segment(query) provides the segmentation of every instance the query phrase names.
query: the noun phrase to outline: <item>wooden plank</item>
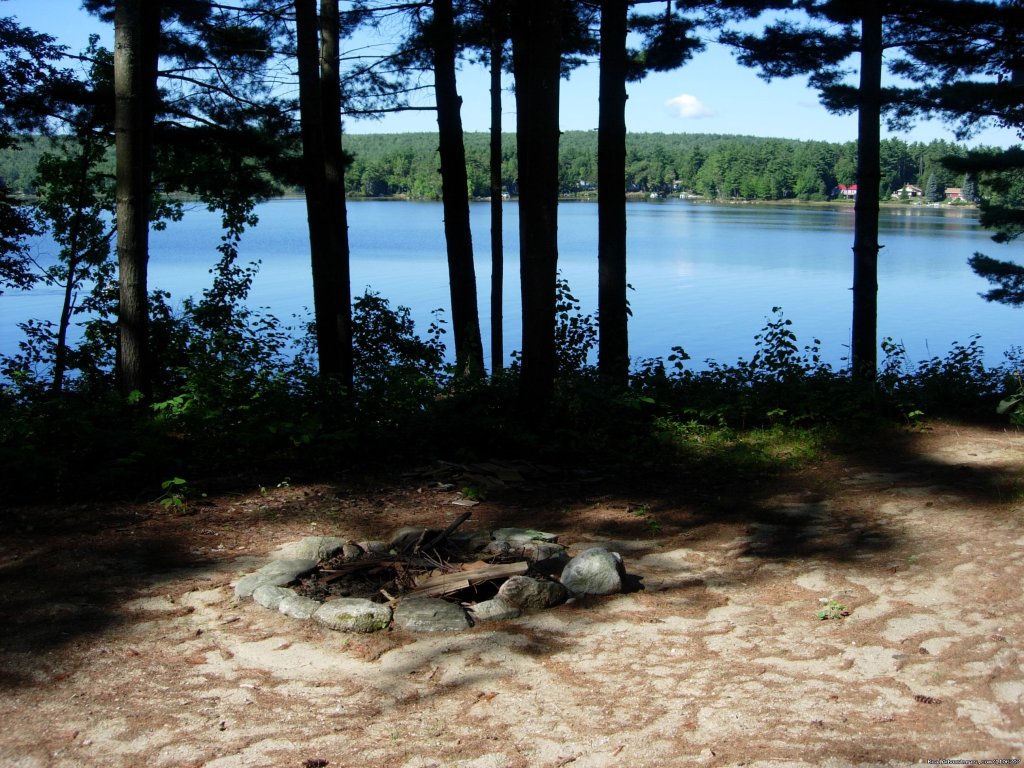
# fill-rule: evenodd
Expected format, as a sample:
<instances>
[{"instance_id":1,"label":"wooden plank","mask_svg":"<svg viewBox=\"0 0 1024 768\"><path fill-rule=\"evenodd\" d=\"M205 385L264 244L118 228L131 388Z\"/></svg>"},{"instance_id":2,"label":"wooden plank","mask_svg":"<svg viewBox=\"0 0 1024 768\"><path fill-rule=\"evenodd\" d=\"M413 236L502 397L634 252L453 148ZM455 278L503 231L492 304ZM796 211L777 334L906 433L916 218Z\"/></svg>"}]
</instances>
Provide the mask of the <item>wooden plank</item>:
<instances>
[{"instance_id":1,"label":"wooden plank","mask_svg":"<svg viewBox=\"0 0 1024 768\"><path fill-rule=\"evenodd\" d=\"M432 596L443 596L477 584L496 579L507 578L516 575L521 575L527 571L529 566L527 562L514 562L516 563L496 564L472 570L438 574L433 573L417 579L415 588L404 595L417 597Z\"/></svg>"},{"instance_id":2,"label":"wooden plank","mask_svg":"<svg viewBox=\"0 0 1024 768\"><path fill-rule=\"evenodd\" d=\"M418 597L441 597L458 592L471 586L470 580L460 577L460 573L442 574L436 580L431 580L429 584L411 590L403 594L403 598Z\"/></svg>"}]
</instances>

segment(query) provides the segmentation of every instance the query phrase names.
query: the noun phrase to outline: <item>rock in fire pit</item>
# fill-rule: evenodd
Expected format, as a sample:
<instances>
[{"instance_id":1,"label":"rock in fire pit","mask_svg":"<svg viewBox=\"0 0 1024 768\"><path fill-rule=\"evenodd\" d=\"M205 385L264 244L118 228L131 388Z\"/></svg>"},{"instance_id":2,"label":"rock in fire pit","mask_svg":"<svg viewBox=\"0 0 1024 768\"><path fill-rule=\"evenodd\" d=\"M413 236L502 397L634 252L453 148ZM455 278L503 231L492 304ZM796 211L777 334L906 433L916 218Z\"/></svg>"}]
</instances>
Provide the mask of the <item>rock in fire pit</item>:
<instances>
[{"instance_id":1,"label":"rock in fire pit","mask_svg":"<svg viewBox=\"0 0 1024 768\"><path fill-rule=\"evenodd\" d=\"M248 598L269 609L337 631L372 632L393 626L413 631L445 631L466 629L477 623L518 618L523 612L553 607L582 594L604 595L622 592L625 572L621 556L602 548L590 548L572 557L553 534L528 529L504 528L487 532L457 532L457 528L470 516L466 512L445 529L404 528L394 533L388 542L370 541L356 543L339 537L308 537L285 548L275 560L235 583L235 597L240 600Z\"/></svg>"}]
</instances>

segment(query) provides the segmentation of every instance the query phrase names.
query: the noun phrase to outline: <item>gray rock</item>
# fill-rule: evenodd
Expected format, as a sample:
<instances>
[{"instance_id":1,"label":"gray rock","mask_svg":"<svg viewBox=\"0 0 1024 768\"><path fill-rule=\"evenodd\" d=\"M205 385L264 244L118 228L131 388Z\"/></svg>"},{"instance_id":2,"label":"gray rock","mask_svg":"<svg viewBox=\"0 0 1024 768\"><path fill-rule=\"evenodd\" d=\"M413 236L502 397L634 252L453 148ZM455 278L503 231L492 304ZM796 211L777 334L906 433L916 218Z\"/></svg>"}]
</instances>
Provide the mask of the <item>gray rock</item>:
<instances>
[{"instance_id":1,"label":"gray rock","mask_svg":"<svg viewBox=\"0 0 1024 768\"><path fill-rule=\"evenodd\" d=\"M422 537L423 541L427 541L433 536L441 532L440 530L429 529L425 529L421 527L402 527L393 532L389 541L390 547L400 552L406 550L411 550Z\"/></svg>"},{"instance_id":2,"label":"gray rock","mask_svg":"<svg viewBox=\"0 0 1024 768\"><path fill-rule=\"evenodd\" d=\"M289 558L272 561L256 572L270 578L276 578L289 577L294 580L316 568L318 564L318 560L314 558Z\"/></svg>"},{"instance_id":3,"label":"gray rock","mask_svg":"<svg viewBox=\"0 0 1024 768\"><path fill-rule=\"evenodd\" d=\"M308 536L285 549L288 558L301 559L322 560L330 558L341 552L347 541L345 538L329 536Z\"/></svg>"},{"instance_id":4,"label":"gray rock","mask_svg":"<svg viewBox=\"0 0 1024 768\"><path fill-rule=\"evenodd\" d=\"M540 580L525 576L511 576L500 586L497 596L510 604L522 610L541 609L548 608L563 602L569 597L568 591L563 585L556 582Z\"/></svg>"},{"instance_id":5,"label":"gray rock","mask_svg":"<svg viewBox=\"0 0 1024 768\"><path fill-rule=\"evenodd\" d=\"M467 612L461 606L436 598L413 598L400 601L394 612L394 622L396 626L411 631L424 632L469 629L470 623Z\"/></svg>"},{"instance_id":6,"label":"gray rock","mask_svg":"<svg viewBox=\"0 0 1024 768\"><path fill-rule=\"evenodd\" d=\"M254 573L243 578L235 584L234 588L236 599L242 600L251 597L255 590L266 583L262 574Z\"/></svg>"},{"instance_id":7,"label":"gray rock","mask_svg":"<svg viewBox=\"0 0 1024 768\"><path fill-rule=\"evenodd\" d=\"M381 541L363 541L356 544L366 553L372 555L389 555L391 547L386 543Z\"/></svg>"},{"instance_id":8,"label":"gray rock","mask_svg":"<svg viewBox=\"0 0 1024 768\"><path fill-rule=\"evenodd\" d=\"M469 609L471 616L475 622L491 621L497 621L518 618L521 614L521 609L499 596L477 604Z\"/></svg>"},{"instance_id":9,"label":"gray rock","mask_svg":"<svg viewBox=\"0 0 1024 768\"><path fill-rule=\"evenodd\" d=\"M315 612L322 606L321 602L295 594L284 598L278 606L279 612L292 618L303 620L310 619Z\"/></svg>"},{"instance_id":10,"label":"gray rock","mask_svg":"<svg viewBox=\"0 0 1024 768\"><path fill-rule=\"evenodd\" d=\"M486 547L493 540L490 531L455 531L450 535L449 540L454 544L466 550L473 552L479 551Z\"/></svg>"},{"instance_id":11,"label":"gray rock","mask_svg":"<svg viewBox=\"0 0 1024 768\"><path fill-rule=\"evenodd\" d=\"M346 543L341 547L341 552L346 560L356 560L364 556L365 550L357 544L351 543Z\"/></svg>"},{"instance_id":12,"label":"gray rock","mask_svg":"<svg viewBox=\"0 0 1024 768\"><path fill-rule=\"evenodd\" d=\"M266 608L274 610L278 609L281 601L288 597L297 596L293 590L279 586L275 586L268 584L263 584L254 590L252 596L254 601L258 604Z\"/></svg>"},{"instance_id":13,"label":"gray rock","mask_svg":"<svg viewBox=\"0 0 1024 768\"><path fill-rule=\"evenodd\" d=\"M530 529L514 528L501 528L492 532L492 537L497 541L505 541L511 544L527 544L533 541L539 541L552 543L557 542L558 535Z\"/></svg>"},{"instance_id":14,"label":"gray rock","mask_svg":"<svg viewBox=\"0 0 1024 768\"><path fill-rule=\"evenodd\" d=\"M240 580L235 587L236 598L243 599L251 596L257 588L264 585L279 586L284 586L296 580L301 576L313 570L318 565L319 561L314 559L283 559L279 560L273 560L255 573Z\"/></svg>"},{"instance_id":15,"label":"gray rock","mask_svg":"<svg viewBox=\"0 0 1024 768\"><path fill-rule=\"evenodd\" d=\"M363 599L343 598L322 604L312 615L313 620L326 628L338 631L370 633L386 628L392 621L392 610L388 606Z\"/></svg>"},{"instance_id":16,"label":"gray rock","mask_svg":"<svg viewBox=\"0 0 1024 768\"><path fill-rule=\"evenodd\" d=\"M538 542L532 542L524 547L524 553L527 557L530 563L534 563L546 560L563 560L568 561L569 558L564 546L554 543Z\"/></svg>"},{"instance_id":17,"label":"gray rock","mask_svg":"<svg viewBox=\"0 0 1024 768\"><path fill-rule=\"evenodd\" d=\"M590 594L604 595L622 592L622 578L624 571L621 558L617 553L613 553L601 548L590 548L571 559L561 574L561 583L574 595Z\"/></svg>"},{"instance_id":18,"label":"gray rock","mask_svg":"<svg viewBox=\"0 0 1024 768\"><path fill-rule=\"evenodd\" d=\"M481 551L487 555L501 557L506 557L510 555L520 555L523 551L522 545L514 545L504 540L495 540L488 543Z\"/></svg>"}]
</instances>

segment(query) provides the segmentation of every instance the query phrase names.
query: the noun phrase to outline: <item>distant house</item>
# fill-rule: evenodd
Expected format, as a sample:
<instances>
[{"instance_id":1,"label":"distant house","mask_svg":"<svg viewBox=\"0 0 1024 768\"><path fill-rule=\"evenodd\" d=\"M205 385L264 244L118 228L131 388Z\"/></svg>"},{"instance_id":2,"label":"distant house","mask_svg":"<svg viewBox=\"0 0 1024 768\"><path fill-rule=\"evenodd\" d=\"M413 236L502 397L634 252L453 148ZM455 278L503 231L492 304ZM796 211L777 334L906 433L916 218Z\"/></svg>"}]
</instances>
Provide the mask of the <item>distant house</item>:
<instances>
[{"instance_id":1,"label":"distant house","mask_svg":"<svg viewBox=\"0 0 1024 768\"><path fill-rule=\"evenodd\" d=\"M924 193L920 187L910 184L906 184L899 190L892 193L891 197L897 199L905 197L910 198L914 198L923 197Z\"/></svg>"},{"instance_id":2,"label":"distant house","mask_svg":"<svg viewBox=\"0 0 1024 768\"><path fill-rule=\"evenodd\" d=\"M848 199L856 198L857 194L857 184L845 185L847 184L839 184L835 193L837 197Z\"/></svg>"},{"instance_id":3,"label":"distant house","mask_svg":"<svg viewBox=\"0 0 1024 768\"><path fill-rule=\"evenodd\" d=\"M962 188L945 188L945 198L949 200L963 200Z\"/></svg>"}]
</instances>

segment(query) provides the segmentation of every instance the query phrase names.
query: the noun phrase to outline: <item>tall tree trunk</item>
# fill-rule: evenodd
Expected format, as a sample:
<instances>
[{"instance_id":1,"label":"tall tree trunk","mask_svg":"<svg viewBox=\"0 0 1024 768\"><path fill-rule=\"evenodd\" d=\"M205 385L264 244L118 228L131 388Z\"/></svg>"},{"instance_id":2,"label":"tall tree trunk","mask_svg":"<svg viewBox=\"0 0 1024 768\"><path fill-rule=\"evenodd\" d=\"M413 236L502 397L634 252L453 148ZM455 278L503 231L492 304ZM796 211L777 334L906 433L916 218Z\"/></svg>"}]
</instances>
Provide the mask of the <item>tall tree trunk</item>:
<instances>
[{"instance_id":1,"label":"tall tree trunk","mask_svg":"<svg viewBox=\"0 0 1024 768\"><path fill-rule=\"evenodd\" d=\"M337 331L337 272L333 264L329 231L326 169L326 150L323 126L323 108L320 75L319 29L316 0L295 0L300 109L300 124L303 153L303 173L310 245L315 323L320 375L326 377L339 377L341 370L341 346Z\"/></svg>"},{"instance_id":2,"label":"tall tree trunk","mask_svg":"<svg viewBox=\"0 0 1024 768\"><path fill-rule=\"evenodd\" d=\"M85 134L79 156L77 169L78 174L74 191L74 212L67 236L67 273L54 353L54 371L51 391L56 394L62 393L67 369L68 349L67 339L73 313L75 309L75 296L79 282L79 268L82 262L84 246L82 234L83 216L87 216L89 173L91 164L93 133L89 130Z\"/></svg>"},{"instance_id":3,"label":"tall tree trunk","mask_svg":"<svg viewBox=\"0 0 1024 768\"><path fill-rule=\"evenodd\" d=\"M517 0L513 7L512 23L513 63L516 85L518 162L519 166L521 295L522 299L522 364L519 396L528 408L551 399L556 369L555 348L555 302L558 252L557 241L558 172L560 59L560 4L542 0Z\"/></svg>"},{"instance_id":4,"label":"tall tree trunk","mask_svg":"<svg viewBox=\"0 0 1024 768\"><path fill-rule=\"evenodd\" d=\"M598 306L599 328L599 373L607 384L626 387L629 367L628 343L626 209L625 200L626 128L625 118L627 53L626 48L628 4L626 0L601 0L598 156L598 252L599 274Z\"/></svg>"},{"instance_id":5,"label":"tall tree trunk","mask_svg":"<svg viewBox=\"0 0 1024 768\"><path fill-rule=\"evenodd\" d=\"M854 263L853 276L853 310L851 356L852 375L855 379L867 383L875 380L877 365L877 293L878 229L880 173L880 143L882 44L882 14L879 0L865 0L862 5L862 26L860 60L860 99L858 117L858 146L857 193L855 207Z\"/></svg>"},{"instance_id":6,"label":"tall tree trunk","mask_svg":"<svg viewBox=\"0 0 1024 768\"><path fill-rule=\"evenodd\" d=\"M493 374L501 371L504 366L503 335L503 293L504 271L503 236L502 134L501 80L505 40L504 5L503 0L492 0L490 11L492 15L490 33L490 111L491 119L489 165L490 180L491 248L490 342Z\"/></svg>"},{"instance_id":7,"label":"tall tree trunk","mask_svg":"<svg viewBox=\"0 0 1024 768\"><path fill-rule=\"evenodd\" d=\"M321 67L322 119L324 143L325 203L325 215L329 266L331 270L330 284L330 310L333 320L331 329L337 343L337 378L350 392L353 385L353 363L350 257L344 177L344 158L342 145L340 59L340 21L338 0L321 0Z\"/></svg>"},{"instance_id":8,"label":"tall tree trunk","mask_svg":"<svg viewBox=\"0 0 1024 768\"><path fill-rule=\"evenodd\" d=\"M160 19L160 3L156 0L117 0L115 7L115 36L114 53L117 258L119 267L119 287L117 372L120 391L125 395L138 391L148 397L151 393L152 366L149 349L148 289L147 282L152 159Z\"/></svg>"},{"instance_id":9,"label":"tall tree trunk","mask_svg":"<svg viewBox=\"0 0 1024 768\"><path fill-rule=\"evenodd\" d=\"M461 116L461 101L456 86L454 18L452 0L433 0L433 59L442 183L442 194L456 360L456 369L459 375L477 377L483 374L483 350L479 322L476 283L468 200L468 183Z\"/></svg>"}]
</instances>

